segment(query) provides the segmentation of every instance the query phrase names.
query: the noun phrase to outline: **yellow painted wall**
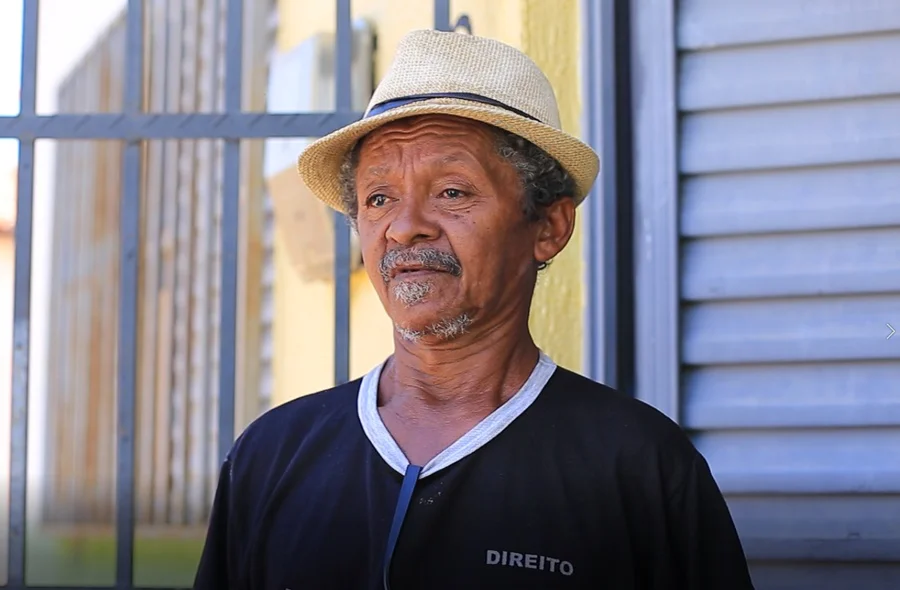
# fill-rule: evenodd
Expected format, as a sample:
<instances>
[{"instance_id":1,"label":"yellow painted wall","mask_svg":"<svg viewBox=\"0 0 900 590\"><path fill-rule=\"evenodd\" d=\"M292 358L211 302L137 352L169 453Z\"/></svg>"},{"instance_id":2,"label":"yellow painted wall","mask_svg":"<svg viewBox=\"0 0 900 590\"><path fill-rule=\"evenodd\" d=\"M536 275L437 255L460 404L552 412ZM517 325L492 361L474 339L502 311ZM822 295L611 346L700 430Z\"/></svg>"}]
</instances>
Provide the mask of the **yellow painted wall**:
<instances>
[{"instance_id":1,"label":"yellow painted wall","mask_svg":"<svg viewBox=\"0 0 900 590\"><path fill-rule=\"evenodd\" d=\"M580 32L577 0L521 0L522 48L545 73L556 91L563 128L577 137L580 133L580 115L579 56ZM540 276L531 315L531 326L536 342L559 364L579 372L582 366L583 322L583 287L582 224L579 220L575 234L567 247Z\"/></svg>"},{"instance_id":2,"label":"yellow painted wall","mask_svg":"<svg viewBox=\"0 0 900 590\"><path fill-rule=\"evenodd\" d=\"M285 240L295 229L288 220L276 219L275 267L275 296L276 300L274 370L275 404L333 385L333 283L303 283L287 260ZM580 110L578 68L578 9L576 0L456 0L451 4L453 22L460 13L469 14L475 34L490 37L523 49L544 69L557 91L564 128L577 135ZM582 314L580 230L568 248L541 277L534 306L532 327L539 345L561 364L577 370L581 367ZM357 271L351 278L351 379L360 376L392 352L392 327L363 271ZM365 18L374 26L378 41L375 69L375 79L380 79L392 58L398 41L407 31L433 26L433 2L429 0L353 0L353 18ZM335 9L334 1L279 0L278 46L285 51L317 32L334 31Z\"/></svg>"}]
</instances>

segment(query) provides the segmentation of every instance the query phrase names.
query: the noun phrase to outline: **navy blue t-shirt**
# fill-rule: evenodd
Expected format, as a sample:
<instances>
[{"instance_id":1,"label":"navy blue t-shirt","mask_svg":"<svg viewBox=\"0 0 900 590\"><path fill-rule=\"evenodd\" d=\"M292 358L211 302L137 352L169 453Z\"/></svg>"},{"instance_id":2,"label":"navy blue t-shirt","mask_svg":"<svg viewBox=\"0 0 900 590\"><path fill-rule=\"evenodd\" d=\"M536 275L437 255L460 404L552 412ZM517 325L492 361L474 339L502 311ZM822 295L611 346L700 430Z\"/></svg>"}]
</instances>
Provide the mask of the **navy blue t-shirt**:
<instances>
[{"instance_id":1,"label":"navy blue t-shirt","mask_svg":"<svg viewBox=\"0 0 900 590\"><path fill-rule=\"evenodd\" d=\"M390 565L390 590L497 589L752 589L744 554L726 505L705 461L678 426L651 407L555 365L544 355L520 393L421 470ZM222 468L207 537L195 583L197 590L382 590L386 545L407 462L377 415L378 368L364 378L286 403L264 414L239 437Z\"/></svg>"}]
</instances>

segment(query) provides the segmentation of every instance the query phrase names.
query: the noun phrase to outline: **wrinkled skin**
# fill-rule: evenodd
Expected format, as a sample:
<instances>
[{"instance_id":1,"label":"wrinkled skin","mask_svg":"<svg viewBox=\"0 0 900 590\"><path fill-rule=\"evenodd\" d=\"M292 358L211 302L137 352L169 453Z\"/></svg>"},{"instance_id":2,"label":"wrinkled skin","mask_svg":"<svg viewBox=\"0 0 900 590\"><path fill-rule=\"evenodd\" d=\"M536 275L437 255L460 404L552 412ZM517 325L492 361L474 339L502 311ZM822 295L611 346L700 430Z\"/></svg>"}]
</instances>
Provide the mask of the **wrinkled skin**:
<instances>
[{"instance_id":1,"label":"wrinkled skin","mask_svg":"<svg viewBox=\"0 0 900 590\"><path fill-rule=\"evenodd\" d=\"M526 321L536 277L536 263L548 261L566 245L574 223L574 207L568 198L550 209L547 220L529 224L522 212L522 191L514 168L496 153L493 135L485 125L454 117L427 116L396 121L373 132L362 143L357 171L358 229L366 268L386 310L400 332L436 342L460 337L462 331L444 335L434 327L459 321L467 333L476 333L501 323Z\"/></svg>"},{"instance_id":2,"label":"wrinkled skin","mask_svg":"<svg viewBox=\"0 0 900 590\"><path fill-rule=\"evenodd\" d=\"M543 219L530 223L522 211L523 191L514 168L497 153L490 127L454 117L429 116L400 120L371 133L361 145L355 184L359 206L357 224L365 268L396 328L395 349L379 379L378 411L387 429L410 461L422 466L508 400L523 385L536 364L539 352L528 330L528 315L539 263L549 261L564 248L574 230L574 202L564 197L546 209Z\"/></svg>"}]
</instances>

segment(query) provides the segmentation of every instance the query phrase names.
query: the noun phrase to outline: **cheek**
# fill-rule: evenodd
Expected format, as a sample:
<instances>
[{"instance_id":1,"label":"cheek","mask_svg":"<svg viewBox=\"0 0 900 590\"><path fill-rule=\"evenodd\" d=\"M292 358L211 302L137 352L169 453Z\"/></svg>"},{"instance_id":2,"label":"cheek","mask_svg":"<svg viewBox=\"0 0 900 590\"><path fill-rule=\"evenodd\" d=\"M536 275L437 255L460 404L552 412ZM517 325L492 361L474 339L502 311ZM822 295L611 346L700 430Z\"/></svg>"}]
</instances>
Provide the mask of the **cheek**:
<instances>
[{"instance_id":1,"label":"cheek","mask_svg":"<svg viewBox=\"0 0 900 590\"><path fill-rule=\"evenodd\" d=\"M465 228L460 228L465 234L461 233L459 241L462 248L467 249L469 256L473 256L476 261L493 264L513 264L519 259L524 257L530 260L533 256L533 237L524 225L512 223L507 219L471 220Z\"/></svg>"},{"instance_id":2,"label":"cheek","mask_svg":"<svg viewBox=\"0 0 900 590\"><path fill-rule=\"evenodd\" d=\"M444 224L444 231L452 251L460 260L464 268L468 266L477 266L484 250L485 238L483 234L490 235L489 232L484 232L486 224L473 220L457 217Z\"/></svg>"},{"instance_id":3,"label":"cheek","mask_svg":"<svg viewBox=\"0 0 900 590\"><path fill-rule=\"evenodd\" d=\"M384 240L377 239L377 235L370 228L358 227L358 239L360 251L367 274L372 277L374 273L379 276L378 268L381 260L384 254Z\"/></svg>"},{"instance_id":4,"label":"cheek","mask_svg":"<svg viewBox=\"0 0 900 590\"><path fill-rule=\"evenodd\" d=\"M506 236L507 228L496 220L481 220L467 220L457 225L453 233L448 232L453 250L459 258L469 281L480 283L485 280L491 281L489 277L504 273L511 269L505 268L510 260L509 242Z\"/></svg>"}]
</instances>

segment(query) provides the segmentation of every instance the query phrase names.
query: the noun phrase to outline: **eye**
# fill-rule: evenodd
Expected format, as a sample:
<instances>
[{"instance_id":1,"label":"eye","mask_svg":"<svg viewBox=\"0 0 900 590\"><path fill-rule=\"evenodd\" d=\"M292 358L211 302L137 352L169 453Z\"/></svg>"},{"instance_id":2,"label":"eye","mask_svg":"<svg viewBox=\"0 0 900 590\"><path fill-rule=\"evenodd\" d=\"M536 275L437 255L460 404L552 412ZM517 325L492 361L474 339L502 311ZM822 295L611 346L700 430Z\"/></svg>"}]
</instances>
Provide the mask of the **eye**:
<instances>
[{"instance_id":1,"label":"eye","mask_svg":"<svg viewBox=\"0 0 900 590\"><path fill-rule=\"evenodd\" d=\"M366 205L370 207L380 208L387 204L388 199L386 195L382 194L375 194L367 198Z\"/></svg>"},{"instance_id":2,"label":"eye","mask_svg":"<svg viewBox=\"0 0 900 590\"><path fill-rule=\"evenodd\" d=\"M464 192L458 189L452 188L448 188L450 189L445 189L442 193L443 196L450 199L457 199L462 197L466 194Z\"/></svg>"}]
</instances>

